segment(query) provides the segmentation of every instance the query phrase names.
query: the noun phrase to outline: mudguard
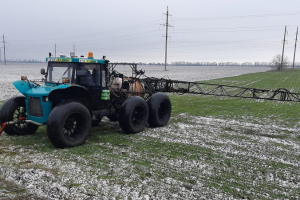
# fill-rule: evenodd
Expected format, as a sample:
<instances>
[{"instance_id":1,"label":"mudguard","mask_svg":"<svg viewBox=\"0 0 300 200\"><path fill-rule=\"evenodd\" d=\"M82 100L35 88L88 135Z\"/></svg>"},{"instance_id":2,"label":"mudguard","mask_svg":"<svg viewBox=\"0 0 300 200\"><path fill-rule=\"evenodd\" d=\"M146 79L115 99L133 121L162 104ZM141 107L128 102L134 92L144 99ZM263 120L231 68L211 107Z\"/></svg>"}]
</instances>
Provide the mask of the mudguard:
<instances>
[{"instance_id":1,"label":"mudguard","mask_svg":"<svg viewBox=\"0 0 300 200\"><path fill-rule=\"evenodd\" d=\"M74 85L67 88L62 88L51 91L48 97L51 102L55 105L61 102L70 100L72 101L76 101L80 102L86 106L87 108L91 108L93 106L94 102L93 98L89 91L86 89L82 87L77 85Z\"/></svg>"}]
</instances>

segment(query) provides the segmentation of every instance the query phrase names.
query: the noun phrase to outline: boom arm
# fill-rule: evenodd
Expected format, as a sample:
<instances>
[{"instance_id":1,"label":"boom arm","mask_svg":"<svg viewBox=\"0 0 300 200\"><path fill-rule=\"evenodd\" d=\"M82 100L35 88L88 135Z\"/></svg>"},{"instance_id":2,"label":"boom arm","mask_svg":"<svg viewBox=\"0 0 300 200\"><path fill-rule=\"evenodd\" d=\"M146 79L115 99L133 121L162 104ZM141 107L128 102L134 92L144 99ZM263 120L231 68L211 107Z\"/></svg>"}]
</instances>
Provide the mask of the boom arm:
<instances>
[{"instance_id":1,"label":"boom arm","mask_svg":"<svg viewBox=\"0 0 300 200\"><path fill-rule=\"evenodd\" d=\"M245 98L249 98L269 100L285 101L300 102L300 93L293 93L288 90L284 88L280 88L275 90L268 90L252 88L241 87L235 86L214 84L193 82L179 81L166 79L147 78L142 80L152 92L174 92L180 94L188 93L193 94L211 95L220 96L236 97Z\"/></svg>"},{"instance_id":2,"label":"boom arm","mask_svg":"<svg viewBox=\"0 0 300 200\"><path fill-rule=\"evenodd\" d=\"M110 63L109 69L111 77L117 65L129 65L132 70L132 77L127 77L131 82L136 84L138 81L143 87L143 91L136 91L138 90L127 92L129 91L120 90L119 92L134 94L143 96L143 98L147 99L153 94L159 92L169 92L181 94L187 93L194 94L210 95L219 96L235 97L256 99L281 101L300 102L300 93L295 93L291 92L287 89L281 88L274 90L269 90L243 87L227 85L218 84L214 84L195 82L191 82L174 80L161 78L161 79L150 77L145 76L143 70L137 71L137 64L133 63ZM139 78L144 77L146 78Z\"/></svg>"}]
</instances>

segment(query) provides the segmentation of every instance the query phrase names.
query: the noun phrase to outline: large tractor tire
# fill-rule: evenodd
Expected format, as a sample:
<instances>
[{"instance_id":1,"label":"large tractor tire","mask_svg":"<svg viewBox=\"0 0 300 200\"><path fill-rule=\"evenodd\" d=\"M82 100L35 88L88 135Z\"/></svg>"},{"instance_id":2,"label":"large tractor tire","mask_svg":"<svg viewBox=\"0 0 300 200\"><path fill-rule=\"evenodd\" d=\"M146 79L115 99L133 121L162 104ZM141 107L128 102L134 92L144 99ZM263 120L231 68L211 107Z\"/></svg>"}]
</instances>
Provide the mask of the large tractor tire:
<instances>
[{"instance_id":1,"label":"large tractor tire","mask_svg":"<svg viewBox=\"0 0 300 200\"><path fill-rule=\"evenodd\" d=\"M80 103L76 102L72 102L70 103L66 103L56 106L52 111L49 116L47 124L47 133L50 140L54 146L58 148L62 148L78 146L82 145L88 138L92 123L91 116L88 110L85 106Z\"/></svg>"},{"instance_id":2,"label":"large tractor tire","mask_svg":"<svg viewBox=\"0 0 300 200\"><path fill-rule=\"evenodd\" d=\"M11 98L4 103L0 111L0 121L1 125L6 122L13 121L17 121L21 118L27 118L27 115L25 101L25 97L23 96L17 96ZM37 130L39 126L31 123L16 123L18 124L11 125L7 125L4 130L8 135L27 135L34 134L36 130Z\"/></svg>"},{"instance_id":3,"label":"large tractor tire","mask_svg":"<svg viewBox=\"0 0 300 200\"><path fill-rule=\"evenodd\" d=\"M137 133L143 130L145 127L147 123L148 117L148 106L146 102L143 98L136 96L135 96L128 98L122 105L122 106L120 110L119 120L119 124L121 128L126 134L133 133Z\"/></svg>"},{"instance_id":4,"label":"large tractor tire","mask_svg":"<svg viewBox=\"0 0 300 200\"><path fill-rule=\"evenodd\" d=\"M172 107L171 102L169 98L165 93L160 92L153 94L148 103L149 111L149 115L148 122L150 126L155 127L161 127L167 124L169 120L171 115Z\"/></svg>"}]
</instances>

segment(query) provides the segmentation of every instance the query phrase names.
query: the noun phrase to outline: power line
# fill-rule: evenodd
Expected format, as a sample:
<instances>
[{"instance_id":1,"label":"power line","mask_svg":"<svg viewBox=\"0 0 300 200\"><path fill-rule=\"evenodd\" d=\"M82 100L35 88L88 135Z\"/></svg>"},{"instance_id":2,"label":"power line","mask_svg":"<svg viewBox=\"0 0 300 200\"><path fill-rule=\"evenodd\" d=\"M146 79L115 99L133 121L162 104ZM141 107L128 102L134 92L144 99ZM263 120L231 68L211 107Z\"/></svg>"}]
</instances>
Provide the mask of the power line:
<instances>
[{"instance_id":1,"label":"power line","mask_svg":"<svg viewBox=\"0 0 300 200\"><path fill-rule=\"evenodd\" d=\"M107 47L97 48L95 49L98 50L114 50L118 49L116 50L122 49L123 46L123 49L128 49L129 46L132 50L132 46L133 48L136 47L142 47L154 45L160 44L163 42L159 41L161 42L153 42L147 43L143 43L132 45L115 46L111 46L106 48Z\"/></svg>"},{"instance_id":2,"label":"power line","mask_svg":"<svg viewBox=\"0 0 300 200\"><path fill-rule=\"evenodd\" d=\"M277 26L253 26L243 27L239 27L223 28L213 28L197 29L176 29L179 30L217 30L222 29L220 30L225 29L240 29L251 28L249 29L254 28L266 28L277 27L281 27L286 25L276 25ZM295 25L287 25L288 26L297 26Z\"/></svg>"},{"instance_id":3,"label":"power line","mask_svg":"<svg viewBox=\"0 0 300 200\"><path fill-rule=\"evenodd\" d=\"M170 49L169 49L172 53L172 54L177 52L180 53L185 52L183 53L194 52L209 51L219 51L219 50L223 51L227 51L233 49L244 49L258 47L256 48L265 47L273 47L274 49L280 45L279 43L277 44L263 44L259 45L255 44L249 45L243 45L237 44L231 45L228 49L228 46L223 47L218 45L219 46L213 47L210 44L210 48L200 48L202 49L196 48L183 49L182 47L170 47Z\"/></svg>"},{"instance_id":4,"label":"power line","mask_svg":"<svg viewBox=\"0 0 300 200\"><path fill-rule=\"evenodd\" d=\"M95 40L89 40L77 42L77 44L82 44L80 43L89 44L86 42L92 42L90 43L95 44L95 41L101 42L102 45L104 43L100 41L105 40L105 42L111 42L106 40L110 39L114 41L126 41L131 39L144 38L148 37L157 36L158 34L146 36L136 37L123 39L115 40L114 38L126 37L128 36L139 35L137 34L131 34L129 35L125 35L113 37L108 38L104 38ZM157 32L155 31L150 31L147 33L153 32ZM63 44L68 44L69 46L69 43L60 43ZM143 32L146 33L148 32ZM140 32L139 34L141 34Z\"/></svg>"},{"instance_id":5,"label":"power line","mask_svg":"<svg viewBox=\"0 0 300 200\"><path fill-rule=\"evenodd\" d=\"M156 22L161 20L156 20L154 21L147 22L140 24L136 25L128 26L122 28L114 29L103 31L92 33L80 35L75 36L71 36L58 38L42 39L34 40L10 40L13 41L21 41L25 42L38 41L57 40L62 39L66 39L80 37L96 35L100 33L110 32L114 31L118 31L130 29L130 30L139 28L145 26L149 26L149 24L156 24L158 23Z\"/></svg>"},{"instance_id":6,"label":"power line","mask_svg":"<svg viewBox=\"0 0 300 200\"><path fill-rule=\"evenodd\" d=\"M99 42L101 42L102 45L105 41L106 42L110 42L109 39L113 41L113 42L118 41L126 41L139 38L143 38L155 36L158 36L159 34L144 36L128 38L115 40L114 38L119 38L131 36L142 34L144 34L154 32L158 32L156 31L146 31L148 32L136 33L138 34L123 35L114 37L104 38L93 40L88 40L77 42L75 43L78 44L96 44ZM39 43L37 44L31 44L31 46L42 46L54 44L52 43L47 44L43 43ZM70 42L66 43L59 43L60 46L69 46L70 44ZM12 46L16 46L20 47L21 45L17 44L19 45L14 45ZM27 48L27 45L23 47ZM104 42L102 41L104 40ZM96 41L98 42L95 42Z\"/></svg>"},{"instance_id":7,"label":"power line","mask_svg":"<svg viewBox=\"0 0 300 200\"><path fill-rule=\"evenodd\" d=\"M197 50L195 50L195 53L191 53L185 54L181 52L178 52L178 54L174 53L175 57L177 55L184 56L199 55L214 54L228 54L230 52L238 52L238 53L242 52L253 51L253 50L258 51L264 51L270 49L274 50L274 47L267 47L269 46L262 47L258 46L260 47L255 46L257 47L245 48L241 49L241 48L221 50L215 50L207 51L207 49L206 49L201 52L200 52Z\"/></svg>"},{"instance_id":8,"label":"power line","mask_svg":"<svg viewBox=\"0 0 300 200\"><path fill-rule=\"evenodd\" d=\"M191 33L206 32L215 32L213 33L219 32L223 32L221 33L226 32L239 32L248 31L246 32L253 31L270 31L279 30L283 30L278 28L276 29L258 29L254 30L252 29L236 30L224 30L220 31L222 30L217 31L209 30L193 31L188 32L184 31L186 32L174 32L177 33Z\"/></svg>"},{"instance_id":9,"label":"power line","mask_svg":"<svg viewBox=\"0 0 300 200\"><path fill-rule=\"evenodd\" d=\"M171 55L173 56L182 55L186 56L195 55L200 55L213 54L211 53L218 54L227 54L229 52L246 52L255 50L258 51L264 51L270 49L274 49L274 47L254 47L250 48L246 48L241 50L240 48L236 49L224 50L213 51L209 51L205 50L206 51L199 53L197 50L197 53L190 54L182 54L182 52L178 52L178 54ZM144 53L140 54L137 55L145 55L143 56L147 57L161 57L161 54L155 54ZM131 54L110 54L113 56L127 56L136 55L138 54L134 53Z\"/></svg>"},{"instance_id":10,"label":"power line","mask_svg":"<svg viewBox=\"0 0 300 200\"><path fill-rule=\"evenodd\" d=\"M218 17L213 17L195 18L182 18L174 19L174 21L186 21L203 20L217 20L236 19L253 18L273 17L278 16L295 15L299 15L300 13L300 12L295 12L293 13L286 13L270 14L252 15L244 15L236 16Z\"/></svg>"},{"instance_id":11,"label":"power line","mask_svg":"<svg viewBox=\"0 0 300 200\"><path fill-rule=\"evenodd\" d=\"M259 38L250 39L244 40L240 40L224 41L206 41L208 40L202 41L187 41L186 40L187 44L189 42L195 43L193 42L209 42L213 43L218 42L244 42L249 41L261 40L273 38L277 38L282 37L278 35L278 36L267 37ZM174 43L183 43L186 41L176 41L177 42L171 42ZM257 41L259 42L261 41Z\"/></svg>"},{"instance_id":12,"label":"power line","mask_svg":"<svg viewBox=\"0 0 300 200\"><path fill-rule=\"evenodd\" d=\"M241 44L241 42L257 40L263 39L274 38L276 37L266 37L268 38L259 38L255 39L243 40L227 41L211 41L206 43L205 45L220 44L225 44L230 43L237 44ZM188 47L203 46L203 44L197 44L195 45L183 45L175 47L169 47L172 48L177 48ZM279 36L275 36L277 37ZM253 44L255 44L254 42Z\"/></svg>"},{"instance_id":13,"label":"power line","mask_svg":"<svg viewBox=\"0 0 300 200\"><path fill-rule=\"evenodd\" d=\"M90 44L98 44L100 41L101 43L102 44L109 42L112 42L105 39L99 39L97 40L91 40L78 42L75 44L85 44L83 45ZM126 41L134 39L143 38L151 37L156 36L160 35L159 34L155 34L155 35L144 36L138 37L128 38L124 39L112 40L113 42L118 41ZM43 46L52 45L52 43L48 44L47 44L37 43L39 44L34 44L30 46ZM59 43L60 47L64 46L68 46L71 44L69 43ZM18 46L19 48L22 47L27 48L28 46L29 45L24 46L18 45L11 45L14 46ZM122 37L124 36L117 36L119 37L115 37L115 38ZM133 34L131 35L135 35L137 34ZM111 39L113 38L108 38ZM104 41L101 40L106 40ZM95 42L96 41L98 42Z\"/></svg>"}]
</instances>

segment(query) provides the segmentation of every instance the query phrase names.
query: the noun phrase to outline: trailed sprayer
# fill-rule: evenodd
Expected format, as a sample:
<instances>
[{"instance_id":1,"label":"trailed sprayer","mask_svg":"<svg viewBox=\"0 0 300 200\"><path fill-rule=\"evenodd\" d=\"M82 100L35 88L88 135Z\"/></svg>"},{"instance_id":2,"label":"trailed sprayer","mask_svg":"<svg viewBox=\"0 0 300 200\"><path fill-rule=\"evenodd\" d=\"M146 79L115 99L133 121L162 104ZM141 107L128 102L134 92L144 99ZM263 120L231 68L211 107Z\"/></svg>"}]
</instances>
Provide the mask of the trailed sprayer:
<instances>
[{"instance_id":1,"label":"trailed sprayer","mask_svg":"<svg viewBox=\"0 0 300 200\"><path fill-rule=\"evenodd\" d=\"M52 57L50 53L47 62L47 69L41 69L41 73L46 77L40 82L28 80L26 76L22 76L20 80L12 82L22 95L11 98L4 103L0 111L0 120L1 128L0 135L4 131L9 135L25 135L34 134L39 126L46 126L48 137L54 146L60 148L72 147L82 145L89 136L91 127L97 125L105 115L112 121L118 121L121 128L125 134L137 133L143 130L147 124L153 127L165 126L169 121L172 109L171 102L166 92L175 92L179 94L187 93L209 95L236 97L286 101L300 101L299 93L292 93L285 89L269 90L212 84L180 81L147 77L144 71L137 69L137 63L111 63L104 57L100 59L95 59L90 51L87 57L78 57L73 54L68 57L62 55L58 57ZM117 66L128 65L131 69L131 76L127 76L117 71Z\"/></svg>"}]
</instances>

